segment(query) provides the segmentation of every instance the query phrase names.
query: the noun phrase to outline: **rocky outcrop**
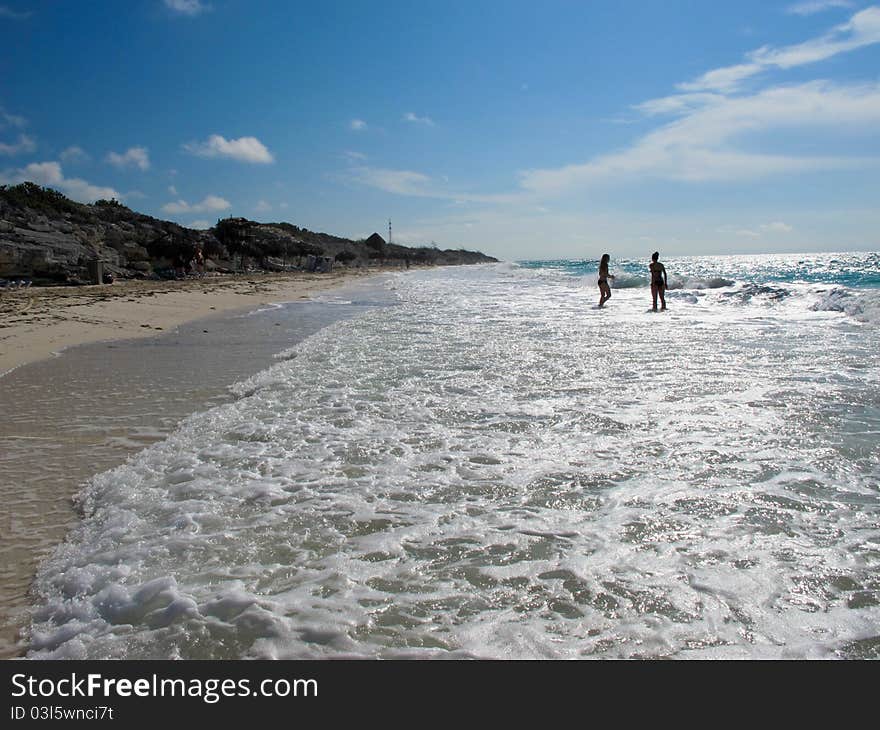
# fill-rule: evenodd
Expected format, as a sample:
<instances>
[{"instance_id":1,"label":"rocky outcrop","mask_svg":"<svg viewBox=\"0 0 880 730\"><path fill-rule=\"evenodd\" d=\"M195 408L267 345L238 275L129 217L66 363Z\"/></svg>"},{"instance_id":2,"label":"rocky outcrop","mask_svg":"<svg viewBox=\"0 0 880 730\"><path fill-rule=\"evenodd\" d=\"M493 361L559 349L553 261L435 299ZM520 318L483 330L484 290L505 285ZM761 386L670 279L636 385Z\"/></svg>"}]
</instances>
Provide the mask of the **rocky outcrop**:
<instances>
[{"instance_id":1,"label":"rocky outcrop","mask_svg":"<svg viewBox=\"0 0 880 730\"><path fill-rule=\"evenodd\" d=\"M330 258L338 264L359 266L376 261L429 264L460 264L496 261L478 252L386 244L378 233L361 242L303 229L289 223L263 224L241 218L222 219L211 230L199 231L138 213L113 200L84 205L71 201L57 191L28 183L12 186L0 186L0 279L27 278L38 284L63 283L89 283L89 262L102 261L104 272L120 278L169 278L185 274L198 251L202 252L208 270L231 271L246 269L284 270L303 266L309 260Z\"/></svg>"}]
</instances>

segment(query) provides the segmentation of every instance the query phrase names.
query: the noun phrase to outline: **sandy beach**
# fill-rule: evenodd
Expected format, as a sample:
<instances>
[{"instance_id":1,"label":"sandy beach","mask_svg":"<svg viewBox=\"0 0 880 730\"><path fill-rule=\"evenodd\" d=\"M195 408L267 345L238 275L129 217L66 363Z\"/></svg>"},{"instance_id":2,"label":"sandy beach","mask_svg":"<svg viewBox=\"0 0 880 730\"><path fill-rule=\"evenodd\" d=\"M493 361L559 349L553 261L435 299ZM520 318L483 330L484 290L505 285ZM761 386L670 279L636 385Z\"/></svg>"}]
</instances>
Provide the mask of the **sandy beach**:
<instances>
[{"instance_id":1,"label":"sandy beach","mask_svg":"<svg viewBox=\"0 0 880 730\"><path fill-rule=\"evenodd\" d=\"M173 281L132 281L103 286L19 289L0 293L0 408L6 416L0 429L0 493L4 506L0 529L0 658L20 654L18 631L26 624L31 581L39 561L60 541L79 518L73 498L88 478L124 462L129 456L165 437L183 417L228 399L228 385L271 364L274 354L340 316L338 309L308 302L317 293L365 280L378 269L344 269L329 273L254 274ZM298 301L296 314L284 318L264 305ZM264 310L263 316L242 316L256 310Z\"/></svg>"},{"instance_id":2,"label":"sandy beach","mask_svg":"<svg viewBox=\"0 0 880 730\"><path fill-rule=\"evenodd\" d=\"M44 359L68 347L107 340L154 336L184 323L217 313L256 307L266 303L306 299L314 292L336 286L351 279L376 273L377 269L338 269L328 273L297 272L280 274L259 273L165 281L136 280L97 286L12 289L0 292L0 375L25 364Z\"/></svg>"}]
</instances>

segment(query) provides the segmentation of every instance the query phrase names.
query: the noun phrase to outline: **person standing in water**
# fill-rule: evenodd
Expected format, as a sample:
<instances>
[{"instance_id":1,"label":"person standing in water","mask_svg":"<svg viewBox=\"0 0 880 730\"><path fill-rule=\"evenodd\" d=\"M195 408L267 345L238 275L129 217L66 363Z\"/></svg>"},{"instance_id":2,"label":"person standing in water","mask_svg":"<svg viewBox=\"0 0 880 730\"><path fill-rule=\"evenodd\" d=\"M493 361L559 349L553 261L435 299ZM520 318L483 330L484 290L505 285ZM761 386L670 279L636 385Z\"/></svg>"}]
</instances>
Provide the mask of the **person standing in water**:
<instances>
[{"instance_id":1,"label":"person standing in water","mask_svg":"<svg viewBox=\"0 0 880 730\"><path fill-rule=\"evenodd\" d=\"M652 261L649 265L651 280L651 289L653 304L653 311L657 311L658 294L661 302L661 311L665 310L666 306L664 293L668 286L668 280L666 271L664 265L658 261L659 257L659 252L652 253Z\"/></svg>"},{"instance_id":2,"label":"person standing in water","mask_svg":"<svg viewBox=\"0 0 880 730\"><path fill-rule=\"evenodd\" d=\"M598 286L600 290L600 298L598 306L601 308L611 297L611 289L608 280L616 278L609 274L609 264L610 256L606 253L601 258L598 273Z\"/></svg>"}]
</instances>

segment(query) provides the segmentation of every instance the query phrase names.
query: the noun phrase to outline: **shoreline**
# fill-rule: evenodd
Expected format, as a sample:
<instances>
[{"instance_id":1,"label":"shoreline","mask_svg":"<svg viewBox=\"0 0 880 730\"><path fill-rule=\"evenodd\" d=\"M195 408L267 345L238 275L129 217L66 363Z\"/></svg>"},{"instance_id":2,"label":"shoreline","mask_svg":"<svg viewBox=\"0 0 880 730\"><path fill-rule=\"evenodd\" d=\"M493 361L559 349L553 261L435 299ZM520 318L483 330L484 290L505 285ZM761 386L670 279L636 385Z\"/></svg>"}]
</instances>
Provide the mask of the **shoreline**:
<instances>
[{"instance_id":1,"label":"shoreline","mask_svg":"<svg viewBox=\"0 0 880 730\"><path fill-rule=\"evenodd\" d=\"M163 438L186 416L227 400L229 384L272 364L274 354L345 314L346 307L309 301L314 295L376 279L394 270L382 267L317 274L305 273L240 275L164 282L142 281L78 288L22 290L1 295L0 304L0 409L10 414L0 429L0 496L6 505L0 532L0 659L24 655L20 640L32 603L31 587L38 565L80 519L73 499L91 477L117 466L136 453ZM297 308L285 316L286 305Z\"/></svg>"},{"instance_id":2,"label":"shoreline","mask_svg":"<svg viewBox=\"0 0 880 730\"><path fill-rule=\"evenodd\" d=\"M41 287L0 292L0 379L22 366L50 358L71 347L98 342L156 336L184 324L206 317L282 302L305 300L314 293L334 288L360 278L400 270L382 267L365 269L340 269L327 273L293 272L278 274L237 274L169 281L137 280L77 287Z\"/></svg>"}]
</instances>

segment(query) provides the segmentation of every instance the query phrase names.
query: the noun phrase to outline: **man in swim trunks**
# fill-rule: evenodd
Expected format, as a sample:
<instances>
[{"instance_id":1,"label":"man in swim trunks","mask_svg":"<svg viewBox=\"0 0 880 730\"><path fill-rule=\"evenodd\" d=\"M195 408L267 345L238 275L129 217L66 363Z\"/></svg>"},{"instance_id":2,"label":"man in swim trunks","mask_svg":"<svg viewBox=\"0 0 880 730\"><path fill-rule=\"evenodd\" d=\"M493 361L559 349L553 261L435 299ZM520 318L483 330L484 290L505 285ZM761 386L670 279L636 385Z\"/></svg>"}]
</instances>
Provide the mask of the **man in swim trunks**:
<instances>
[{"instance_id":1,"label":"man in swim trunks","mask_svg":"<svg viewBox=\"0 0 880 730\"><path fill-rule=\"evenodd\" d=\"M653 311L657 311L658 294L661 302L661 311L665 310L666 306L664 293L668 286L668 280L666 271L664 265L658 261L659 257L659 252L652 253L652 261L649 265L649 269L651 278L651 289L653 304Z\"/></svg>"}]
</instances>

